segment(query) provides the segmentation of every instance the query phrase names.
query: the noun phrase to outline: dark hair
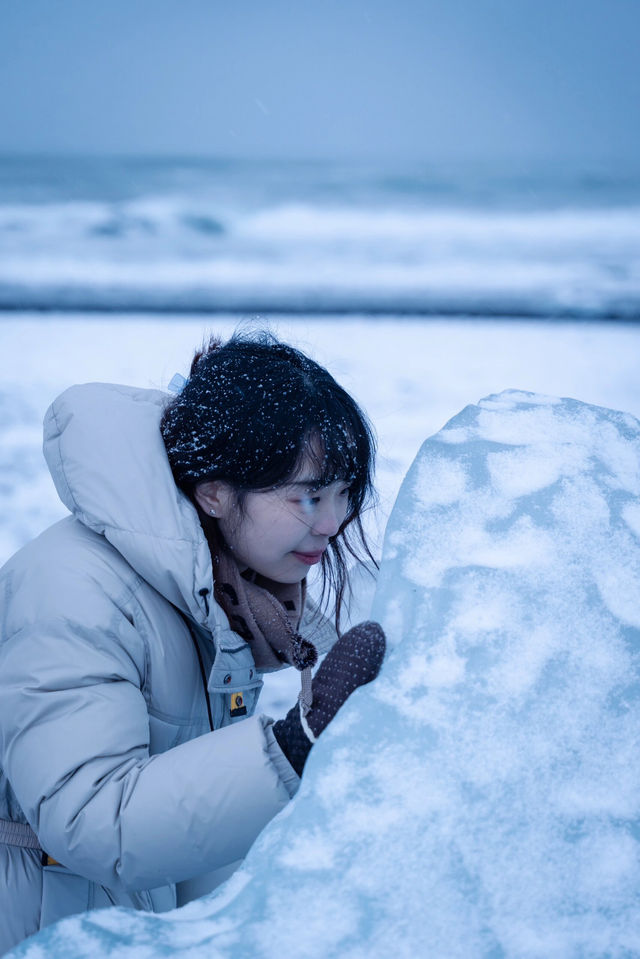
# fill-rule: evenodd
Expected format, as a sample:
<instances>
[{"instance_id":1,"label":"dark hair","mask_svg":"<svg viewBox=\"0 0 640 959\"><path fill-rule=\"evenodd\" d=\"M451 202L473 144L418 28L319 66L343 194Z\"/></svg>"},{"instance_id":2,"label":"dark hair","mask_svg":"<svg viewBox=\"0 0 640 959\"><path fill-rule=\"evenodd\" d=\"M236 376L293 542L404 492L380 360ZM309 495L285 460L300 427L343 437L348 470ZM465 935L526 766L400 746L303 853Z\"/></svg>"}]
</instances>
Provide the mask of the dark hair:
<instances>
[{"instance_id":1,"label":"dark hair","mask_svg":"<svg viewBox=\"0 0 640 959\"><path fill-rule=\"evenodd\" d=\"M267 332L247 334L235 333L225 344L214 337L193 359L189 378L181 391L166 407L160 427L176 485L194 501L195 486L204 481L222 479L234 489L240 510L247 493L282 486L296 474L304 458L312 460L320 486L338 479L350 480L348 512L338 534L331 539L322 561L322 598L334 591L338 626L347 584L347 558L374 560L366 540L361 519L363 508L374 499L373 470L376 444L371 424L353 399L324 368L298 350L279 341Z\"/></svg>"}]
</instances>

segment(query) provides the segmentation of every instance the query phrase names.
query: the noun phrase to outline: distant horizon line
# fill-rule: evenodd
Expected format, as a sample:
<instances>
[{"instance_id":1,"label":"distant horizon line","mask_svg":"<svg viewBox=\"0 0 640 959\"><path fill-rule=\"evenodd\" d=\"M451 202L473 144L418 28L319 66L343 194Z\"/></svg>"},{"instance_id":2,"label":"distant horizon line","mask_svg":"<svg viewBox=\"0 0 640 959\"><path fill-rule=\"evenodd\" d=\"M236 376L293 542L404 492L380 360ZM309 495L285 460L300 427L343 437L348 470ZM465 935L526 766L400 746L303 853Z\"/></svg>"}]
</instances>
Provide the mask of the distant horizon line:
<instances>
[{"instance_id":1,"label":"distant horizon line","mask_svg":"<svg viewBox=\"0 0 640 959\"><path fill-rule=\"evenodd\" d=\"M148 151L134 150L24 149L0 147L0 160L80 160L182 162L244 163L251 165L266 163L285 163L309 165L322 165L335 164L375 166L436 166L451 165L465 167L480 165L523 167L534 165L554 166L560 169L611 166L633 170L640 176L640 159L617 155L565 155L561 157L546 153L516 153L436 155L371 154L302 154L195 151L174 151L164 150Z\"/></svg>"}]
</instances>

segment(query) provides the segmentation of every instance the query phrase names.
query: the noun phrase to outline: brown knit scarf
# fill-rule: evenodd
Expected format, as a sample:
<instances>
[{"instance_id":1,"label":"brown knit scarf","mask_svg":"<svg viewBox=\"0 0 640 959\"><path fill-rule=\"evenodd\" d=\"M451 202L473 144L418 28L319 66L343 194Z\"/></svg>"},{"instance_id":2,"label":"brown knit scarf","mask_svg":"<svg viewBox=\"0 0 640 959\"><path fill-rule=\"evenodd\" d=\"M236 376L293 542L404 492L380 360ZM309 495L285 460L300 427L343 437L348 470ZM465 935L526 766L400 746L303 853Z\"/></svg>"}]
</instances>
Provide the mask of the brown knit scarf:
<instances>
[{"instance_id":1,"label":"brown knit scarf","mask_svg":"<svg viewBox=\"0 0 640 959\"><path fill-rule=\"evenodd\" d=\"M235 560L216 529L209 528L208 535L213 564L214 598L225 612L231 629L249 643L256 666L259 670L267 672L278 669L287 663L301 671L312 668L317 660L317 650L311 642L302 638L298 631L306 596L306 580L292 584L277 583L251 570L241 572Z\"/></svg>"}]
</instances>

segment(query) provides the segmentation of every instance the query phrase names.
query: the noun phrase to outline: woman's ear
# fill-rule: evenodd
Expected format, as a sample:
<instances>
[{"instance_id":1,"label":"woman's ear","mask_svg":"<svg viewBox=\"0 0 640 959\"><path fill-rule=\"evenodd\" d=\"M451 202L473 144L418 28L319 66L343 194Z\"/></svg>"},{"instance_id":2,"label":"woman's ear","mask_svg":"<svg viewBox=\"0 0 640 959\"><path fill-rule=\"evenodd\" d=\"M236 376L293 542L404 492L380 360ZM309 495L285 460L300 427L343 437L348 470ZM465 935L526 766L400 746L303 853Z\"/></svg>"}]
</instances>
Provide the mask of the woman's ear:
<instances>
[{"instance_id":1,"label":"woman's ear","mask_svg":"<svg viewBox=\"0 0 640 959\"><path fill-rule=\"evenodd\" d=\"M200 483L196 486L194 494L197 504L206 515L219 519L226 518L233 493L228 484L221 480L214 480Z\"/></svg>"}]
</instances>

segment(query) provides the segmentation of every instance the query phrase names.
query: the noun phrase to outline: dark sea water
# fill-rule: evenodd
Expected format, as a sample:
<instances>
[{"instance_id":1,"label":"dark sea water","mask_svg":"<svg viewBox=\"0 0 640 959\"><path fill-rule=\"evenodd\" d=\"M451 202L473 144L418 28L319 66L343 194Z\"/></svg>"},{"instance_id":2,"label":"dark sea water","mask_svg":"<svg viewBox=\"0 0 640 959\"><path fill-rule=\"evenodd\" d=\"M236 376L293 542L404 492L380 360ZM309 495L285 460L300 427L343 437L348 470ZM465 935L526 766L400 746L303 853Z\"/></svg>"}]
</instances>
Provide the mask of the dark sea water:
<instances>
[{"instance_id":1,"label":"dark sea water","mask_svg":"<svg viewBox=\"0 0 640 959\"><path fill-rule=\"evenodd\" d=\"M640 173L628 170L526 167L503 169L480 164L386 166L360 163L228 160L0 157L0 310L199 312L359 313L640 320Z\"/></svg>"}]
</instances>

